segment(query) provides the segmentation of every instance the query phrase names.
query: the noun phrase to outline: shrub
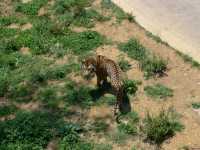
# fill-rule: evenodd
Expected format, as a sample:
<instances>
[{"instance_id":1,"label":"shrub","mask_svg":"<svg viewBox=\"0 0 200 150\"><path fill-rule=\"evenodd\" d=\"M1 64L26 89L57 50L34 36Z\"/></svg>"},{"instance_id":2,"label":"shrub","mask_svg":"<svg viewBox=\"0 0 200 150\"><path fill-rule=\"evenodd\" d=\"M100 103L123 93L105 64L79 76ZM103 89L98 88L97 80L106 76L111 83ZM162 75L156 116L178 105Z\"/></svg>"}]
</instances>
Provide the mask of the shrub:
<instances>
[{"instance_id":1,"label":"shrub","mask_svg":"<svg viewBox=\"0 0 200 150\"><path fill-rule=\"evenodd\" d=\"M147 58L147 52L146 48L141 45L138 40L134 39L130 39L127 43L122 43L118 45L120 46L118 46L120 50L128 54L128 56L136 60L141 61L142 61Z\"/></svg>"},{"instance_id":2,"label":"shrub","mask_svg":"<svg viewBox=\"0 0 200 150\"><path fill-rule=\"evenodd\" d=\"M132 80L124 80L124 88L126 93L131 95L135 95L138 89L138 87L137 87L140 83L140 82Z\"/></svg>"},{"instance_id":3,"label":"shrub","mask_svg":"<svg viewBox=\"0 0 200 150\"><path fill-rule=\"evenodd\" d=\"M121 69L121 70L125 72L131 69L131 66L127 60L121 59L118 63Z\"/></svg>"},{"instance_id":4,"label":"shrub","mask_svg":"<svg viewBox=\"0 0 200 150\"><path fill-rule=\"evenodd\" d=\"M57 134L57 128L58 126L57 121L59 118L53 114L52 113L50 114L42 112L18 112L15 119L2 122L0 122L0 143L1 145L5 145L5 147L7 147L12 144L17 146L17 143L26 143L32 145L32 144L36 146L45 148L50 140L51 139Z\"/></svg>"},{"instance_id":5,"label":"shrub","mask_svg":"<svg viewBox=\"0 0 200 150\"><path fill-rule=\"evenodd\" d=\"M200 102L196 102L198 103L192 103L192 107L195 109L200 109Z\"/></svg>"},{"instance_id":6,"label":"shrub","mask_svg":"<svg viewBox=\"0 0 200 150\"><path fill-rule=\"evenodd\" d=\"M162 76L164 75L166 70L167 70L167 62L160 58L153 56L155 57L151 58L145 60L141 62L141 68L144 72L144 75L147 79L153 76L159 75L157 76Z\"/></svg>"},{"instance_id":7,"label":"shrub","mask_svg":"<svg viewBox=\"0 0 200 150\"><path fill-rule=\"evenodd\" d=\"M48 0L33 0L30 2L26 3L18 2L16 5L16 11L19 12L29 15L37 15L40 8L48 2Z\"/></svg>"},{"instance_id":8,"label":"shrub","mask_svg":"<svg viewBox=\"0 0 200 150\"><path fill-rule=\"evenodd\" d=\"M144 125L143 130L146 135L147 139L151 141L157 143L155 144L160 144L166 139L174 135L177 131L181 131L183 129L183 125L176 119L178 119L177 116L174 111L170 110L166 111L162 110L159 114L160 115L156 116L150 115L149 112L144 120Z\"/></svg>"},{"instance_id":9,"label":"shrub","mask_svg":"<svg viewBox=\"0 0 200 150\"><path fill-rule=\"evenodd\" d=\"M147 95L148 95L154 98L158 98L162 99L163 98L172 97L173 95L173 90L168 88L169 87L164 87L166 86L159 84L157 84L153 86L146 86L144 89Z\"/></svg>"}]
</instances>

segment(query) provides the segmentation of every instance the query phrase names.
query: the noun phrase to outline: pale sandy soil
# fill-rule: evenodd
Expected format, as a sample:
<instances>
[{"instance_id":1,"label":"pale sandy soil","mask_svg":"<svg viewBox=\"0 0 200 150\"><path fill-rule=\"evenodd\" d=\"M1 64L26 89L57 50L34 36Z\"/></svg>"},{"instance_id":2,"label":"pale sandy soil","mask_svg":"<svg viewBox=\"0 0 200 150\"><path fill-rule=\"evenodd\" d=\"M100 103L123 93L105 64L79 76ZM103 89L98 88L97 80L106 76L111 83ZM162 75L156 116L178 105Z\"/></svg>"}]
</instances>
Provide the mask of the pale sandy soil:
<instances>
[{"instance_id":1,"label":"pale sandy soil","mask_svg":"<svg viewBox=\"0 0 200 150\"><path fill-rule=\"evenodd\" d=\"M138 23L142 25L146 29L157 35L167 42L173 47L178 50L193 57L196 61L200 62L200 29L199 31L200 23L200 0L113 0L116 4L122 8L127 12L131 13L135 16Z\"/></svg>"}]
</instances>

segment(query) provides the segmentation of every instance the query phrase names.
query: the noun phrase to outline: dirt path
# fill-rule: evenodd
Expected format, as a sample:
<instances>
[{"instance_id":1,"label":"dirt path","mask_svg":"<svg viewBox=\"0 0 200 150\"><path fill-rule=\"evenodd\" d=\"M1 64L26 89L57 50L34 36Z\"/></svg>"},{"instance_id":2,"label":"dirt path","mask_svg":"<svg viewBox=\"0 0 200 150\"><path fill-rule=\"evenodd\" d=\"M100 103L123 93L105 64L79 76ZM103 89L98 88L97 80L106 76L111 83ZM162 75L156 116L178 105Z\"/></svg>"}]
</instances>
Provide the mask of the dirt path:
<instances>
[{"instance_id":1,"label":"dirt path","mask_svg":"<svg viewBox=\"0 0 200 150\"><path fill-rule=\"evenodd\" d=\"M200 11L199 6L200 8L200 2L197 0L175 0L177 1L171 0L166 1L164 0L112 0L114 2L126 11L131 13L135 16L137 21L146 29L157 35L167 42L173 47L191 56L200 63L200 33L198 29L200 25Z\"/></svg>"}]
</instances>

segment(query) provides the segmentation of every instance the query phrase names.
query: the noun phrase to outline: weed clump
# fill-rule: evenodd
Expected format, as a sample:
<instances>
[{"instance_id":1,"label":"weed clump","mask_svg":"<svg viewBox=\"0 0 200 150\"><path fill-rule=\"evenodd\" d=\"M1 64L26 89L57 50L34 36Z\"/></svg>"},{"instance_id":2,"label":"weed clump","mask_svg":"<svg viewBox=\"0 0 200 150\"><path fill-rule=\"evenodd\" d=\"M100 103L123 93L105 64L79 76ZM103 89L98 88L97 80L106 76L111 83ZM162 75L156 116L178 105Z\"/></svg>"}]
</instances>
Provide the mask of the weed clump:
<instances>
[{"instance_id":1,"label":"weed clump","mask_svg":"<svg viewBox=\"0 0 200 150\"><path fill-rule=\"evenodd\" d=\"M173 95L173 90L168 88L169 87L164 87L166 86L159 84L154 85L156 86L146 86L144 89L147 95L153 97L153 98L157 98L161 99L163 98L172 97Z\"/></svg>"},{"instance_id":2,"label":"weed clump","mask_svg":"<svg viewBox=\"0 0 200 150\"><path fill-rule=\"evenodd\" d=\"M143 130L148 140L149 140L157 144L161 144L164 140L174 135L177 131L181 131L184 127L183 126L177 119L178 119L177 114L174 112L175 111L170 109L167 111L162 110L159 114L160 115L155 116L149 114L149 112L144 120L144 125Z\"/></svg>"},{"instance_id":3,"label":"weed clump","mask_svg":"<svg viewBox=\"0 0 200 150\"><path fill-rule=\"evenodd\" d=\"M95 132L99 133L100 132L106 132L109 126L105 121L96 120L92 125L92 128Z\"/></svg>"}]
</instances>

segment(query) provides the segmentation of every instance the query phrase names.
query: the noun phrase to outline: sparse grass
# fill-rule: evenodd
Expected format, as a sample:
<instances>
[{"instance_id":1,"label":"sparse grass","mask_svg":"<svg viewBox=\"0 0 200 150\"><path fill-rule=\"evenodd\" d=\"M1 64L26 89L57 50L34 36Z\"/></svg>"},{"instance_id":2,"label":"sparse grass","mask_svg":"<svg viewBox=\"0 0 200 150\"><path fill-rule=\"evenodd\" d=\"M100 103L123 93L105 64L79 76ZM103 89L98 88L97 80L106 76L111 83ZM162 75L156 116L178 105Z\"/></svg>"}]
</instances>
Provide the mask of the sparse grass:
<instances>
[{"instance_id":1,"label":"sparse grass","mask_svg":"<svg viewBox=\"0 0 200 150\"><path fill-rule=\"evenodd\" d=\"M165 74L165 72L167 69L167 62L162 59L151 54L150 54L149 50L148 50L142 45L141 45L139 41L135 39L131 39L126 43L122 43L118 45L119 49L124 52L128 54L128 56L138 61L139 61L140 66L141 70L145 71L144 72L144 75L147 79L153 76L157 76L157 75L161 76Z\"/></svg>"},{"instance_id":2,"label":"sparse grass","mask_svg":"<svg viewBox=\"0 0 200 150\"><path fill-rule=\"evenodd\" d=\"M121 58L118 63L122 71L126 72L127 71L131 69L131 66L128 61L123 58Z\"/></svg>"},{"instance_id":3,"label":"sparse grass","mask_svg":"<svg viewBox=\"0 0 200 150\"><path fill-rule=\"evenodd\" d=\"M173 95L173 90L161 84L157 84L153 86L146 86L144 89L145 93L149 96L155 98L164 99L162 98L172 97Z\"/></svg>"},{"instance_id":4,"label":"sparse grass","mask_svg":"<svg viewBox=\"0 0 200 150\"><path fill-rule=\"evenodd\" d=\"M197 103L192 103L193 110L194 109L200 109L200 102L195 102Z\"/></svg>"},{"instance_id":5,"label":"sparse grass","mask_svg":"<svg viewBox=\"0 0 200 150\"><path fill-rule=\"evenodd\" d=\"M126 134L132 135L136 135L137 133L137 127L136 126L129 123L121 123L118 125L118 129L121 133L122 132Z\"/></svg>"},{"instance_id":6,"label":"sparse grass","mask_svg":"<svg viewBox=\"0 0 200 150\"><path fill-rule=\"evenodd\" d=\"M17 110L17 108L13 105L1 105L0 108L0 116L4 116L12 114L16 112Z\"/></svg>"},{"instance_id":7,"label":"sparse grass","mask_svg":"<svg viewBox=\"0 0 200 150\"><path fill-rule=\"evenodd\" d=\"M128 17L132 22L132 18L130 19L130 16L127 14L120 8L114 4L111 0L102 0L101 3L101 7L105 9L111 9L113 14L116 18L117 23L121 23L123 20L128 19Z\"/></svg>"},{"instance_id":8,"label":"sparse grass","mask_svg":"<svg viewBox=\"0 0 200 150\"><path fill-rule=\"evenodd\" d=\"M105 121L101 120L96 120L92 125L92 129L96 132L98 133L101 132L106 132L109 126Z\"/></svg>"},{"instance_id":9,"label":"sparse grass","mask_svg":"<svg viewBox=\"0 0 200 150\"><path fill-rule=\"evenodd\" d=\"M19 12L23 13L27 15L37 15L40 8L45 5L48 1L49 0L33 0L30 2L26 3L18 2L16 5L16 11Z\"/></svg>"},{"instance_id":10,"label":"sparse grass","mask_svg":"<svg viewBox=\"0 0 200 150\"><path fill-rule=\"evenodd\" d=\"M163 45L169 46L169 44L163 41L160 37L155 35L148 31L146 31L146 35L154 40L158 43L165 44Z\"/></svg>"},{"instance_id":11,"label":"sparse grass","mask_svg":"<svg viewBox=\"0 0 200 150\"><path fill-rule=\"evenodd\" d=\"M162 110L159 114L155 116L148 113L145 119L144 120L144 125L143 130L146 136L146 138L152 142L157 143L155 144L160 144L165 140L170 137L175 135L176 132L180 132L184 127L183 126L178 120L178 119L177 115L174 110L168 109L170 110L166 111Z\"/></svg>"},{"instance_id":12,"label":"sparse grass","mask_svg":"<svg viewBox=\"0 0 200 150\"><path fill-rule=\"evenodd\" d=\"M122 132L117 131L117 132L112 133L109 137L114 143L121 145L126 143L126 140L130 137L128 135Z\"/></svg>"},{"instance_id":13,"label":"sparse grass","mask_svg":"<svg viewBox=\"0 0 200 150\"><path fill-rule=\"evenodd\" d=\"M190 64L191 64L191 66L199 69L200 68L200 64L191 57L178 51L176 51L176 52L179 56L183 58L184 61Z\"/></svg>"}]
</instances>

